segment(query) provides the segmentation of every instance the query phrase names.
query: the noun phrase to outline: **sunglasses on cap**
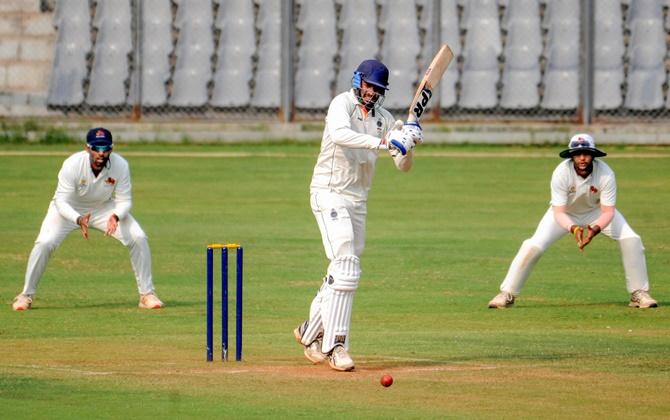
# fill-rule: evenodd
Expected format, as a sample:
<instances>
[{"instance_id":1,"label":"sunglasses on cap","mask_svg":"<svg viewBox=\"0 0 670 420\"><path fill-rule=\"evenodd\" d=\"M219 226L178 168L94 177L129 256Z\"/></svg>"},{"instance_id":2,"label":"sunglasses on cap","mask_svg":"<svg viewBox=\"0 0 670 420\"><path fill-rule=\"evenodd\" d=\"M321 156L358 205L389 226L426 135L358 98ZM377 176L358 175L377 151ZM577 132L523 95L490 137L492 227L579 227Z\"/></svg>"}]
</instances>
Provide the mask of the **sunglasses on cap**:
<instances>
[{"instance_id":1,"label":"sunglasses on cap","mask_svg":"<svg viewBox=\"0 0 670 420\"><path fill-rule=\"evenodd\" d=\"M89 148L94 151L98 153L102 153L106 152L111 151L113 147L111 146L99 146L89 145Z\"/></svg>"},{"instance_id":2,"label":"sunglasses on cap","mask_svg":"<svg viewBox=\"0 0 670 420\"><path fill-rule=\"evenodd\" d=\"M589 147L591 147L591 146L588 141L587 141L579 139L578 140L574 140L569 143L569 148Z\"/></svg>"}]
</instances>

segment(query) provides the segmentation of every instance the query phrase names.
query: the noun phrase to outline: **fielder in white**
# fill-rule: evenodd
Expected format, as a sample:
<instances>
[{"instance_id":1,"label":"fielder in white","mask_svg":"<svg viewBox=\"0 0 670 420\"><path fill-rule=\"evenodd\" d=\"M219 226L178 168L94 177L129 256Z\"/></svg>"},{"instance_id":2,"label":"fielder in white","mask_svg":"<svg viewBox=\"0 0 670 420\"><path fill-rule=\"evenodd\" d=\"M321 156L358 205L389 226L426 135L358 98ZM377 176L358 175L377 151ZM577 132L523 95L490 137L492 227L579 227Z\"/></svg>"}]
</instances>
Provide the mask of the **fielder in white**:
<instances>
[{"instance_id":1,"label":"fielder in white","mask_svg":"<svg viewBox=\"0 0 670 420\"><path fill-rule=\"evenodd\" d=\"M66 159L58 175L58 185L28 261L23 291L13 301L13 310L23 311L31 308L38 284L46 268L50 256L70 232L79 228L84 239L88 239L89 226L95 228L116 239L128 248L140 295L139 307L147 309L161 308L163 304L154 292L151 267L151 255L146 234L129 212L132 204L130 171L127 161L117 154L112 153L113 145L111 132L103 128L95 128L88 131L86 150L74 154Z\"/></svg>"},{"instance_id":2,"label":"fielder in white","mask_svg":"<svg viewBox=\"0 0 670 420\"><path fill-rule=\"evenodd\" d=\"M607 155L596 148L594 140L590 134L577 134L571 138L568 148L560 153L560 157L565 158L554 170L551 181L551 206L545 214L532 237L524 241L512 263L500 287L500 293L489 302L489 308L505 308L513 305L532 269L543 253L557 240L569 233L573 234L581 252L600 232L619 242L625 274L627 291L631 293L630 306L642 308L657 307L657 303L649 294L649 284L643 245L640 236L635 233L622 215L615 207L617 190L615 176L611 168L598 158Z\"/></svg>"},{"instance_id":3,"label":"fielder in white","mask_svg":"<svg viewBox=\"0 0 670 420\"><path fill-rule=\"evenodd\" d=\"M353 301L361 276L360 257L364 248L368 193L371 186L379 151L388 149L397 168L405 172L412 168L412 148L423 140L421 128L418 123L406 124L395 120L387 110L381 107L388 84L389 71L384 64L376 60L365 60L357 68L352 79L352 89L338 95L332 100L327 113L320 153L315 166L310 188L310 204L320 230L326 255L330 261L325 278L310 308L309 319L294 330L294 336L303 347L305 356L314 363L320 363L328 359L332 369L347 371L354 369L354 363L348 353L350 325Z\"/></svg>"}]
</instances>

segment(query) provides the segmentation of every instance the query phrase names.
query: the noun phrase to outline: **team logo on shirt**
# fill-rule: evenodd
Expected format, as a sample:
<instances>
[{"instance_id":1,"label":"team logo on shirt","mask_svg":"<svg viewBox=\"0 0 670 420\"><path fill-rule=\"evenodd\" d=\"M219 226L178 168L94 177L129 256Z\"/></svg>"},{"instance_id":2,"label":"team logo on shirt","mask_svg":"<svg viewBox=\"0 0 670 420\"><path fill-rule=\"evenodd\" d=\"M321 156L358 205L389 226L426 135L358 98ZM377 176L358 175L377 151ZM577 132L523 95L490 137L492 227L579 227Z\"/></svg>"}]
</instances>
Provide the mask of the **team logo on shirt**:
<instances>
[{"instance_id":1,"label":"team logo on shirt","mask_svg":"<svg viewBox=\"0 0 670 420\"><path fill-rule=\"evenodd\" d=\"M338 214L336 210L334 209L332 209L330 215L333 220L336 220L338 216Z\"/></svg>"},{"instance_id":2,"label":"team logo on shirt","mask_svg":"<svg viewBox=\"0 0 670 420\"><path fill-rule=\"evenodd\" d=\"M380 138L383 130L382 129L383 124L381 120L377 120L376 124L377 126L377 133Z\"/></svg>"},{"instance_id":3,"label":"team logo on shirt","mask_svg":"<svg viewBox=\"0 0 670 420\"><path fill-rule=\"evenodd\" d=\"M595 186L591 185L590 187L590 191L593 193L597 193L599 191Z\"/></svg>"},{"instance_id":4,"label":"team logo on shirt","mask_svg":"<svg viewBox=\"0 0 670 420\"><path fill-rule=\"evenodd\" d=\"M105 184L112 186L115 185L116 181L114 178L109 177L105 180Z\"/></svg>"},{"instance_id":5,"label":"team logo on shirt","mask_svg":"<svg viewBox=\"0 0 670 420\"><path fill-rule=\"evenodd\" d=\"M572 187L571 185L568 192L570 193L574 193L576 192L576 188L573 184Z\"/></svg>"},{"instance_id":6,"label":"team logo on shirt","mask_svg":"<svg viewBox=\"0 0 670 420\"><path fill-rule=\"evenodd\" d=\"M85 179L81 179L79 182L79 186L83 188L84 187L87 185L87 180Z\"/></svg>"}]
</instances>

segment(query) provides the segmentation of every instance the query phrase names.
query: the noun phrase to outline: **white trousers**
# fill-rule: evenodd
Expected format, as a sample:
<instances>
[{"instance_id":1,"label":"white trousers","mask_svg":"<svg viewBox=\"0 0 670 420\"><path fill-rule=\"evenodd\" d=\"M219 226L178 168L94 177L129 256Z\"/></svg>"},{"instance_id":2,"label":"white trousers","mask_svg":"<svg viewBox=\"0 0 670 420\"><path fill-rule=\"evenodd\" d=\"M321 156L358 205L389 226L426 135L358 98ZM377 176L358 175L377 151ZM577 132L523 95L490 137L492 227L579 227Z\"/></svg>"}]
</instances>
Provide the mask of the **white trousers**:
<instances>
[{"instance_id":1,"label":"white trousers","mask_svg":"<svg viewBox=\"0 0 670 420\"><path fill-rule=\"evenodd\" d=\"M74 230L80 230L78 225L62 217L52 201L50 205L46 216L42 223L41 229L36 240L28 261L22 294L35 295L40 280L45 270L51 255L63 241L68 234ZM152 278L151 255L148 243L148 238L136 220L129 213L124 219L120 220L116 231L112 236L130 250L131 264L135 274L139 294L153 293L154 289ZM89 223L89 227L105 232L108 220L113 211L113 202L99 208L90 210L91 216Z\"/></svg>"},{"instance_id":2,"label":"white trousers","mask_svg":"<svg viewBox=\"0 0 670 420\"><path fill-rule=\"evenodd\" d=\"M331 261L338 257L346 255L353 255L360 257L365 246L365 237L367 210L366 202L355 203L336 193L325 192L311 193L310 200L311 208L320 230L324 248L327 258Z\"/></svg>"},{"instance_id":3,"label":"white trousers","mask_svg":"<svg viewBox=\"0 0 670 420\"><path fill-rule=\"evenodd\" d=\"M349 334L354 295L360 278L359 258L364 250L367 207L365 202L354 202L338 194L330 192L311 193L310 202L313 213L319 227L326 256L330 261L327 274L318 292L311 303L309 325L303 337L303 344L308 345L321 333L323 333L322 350L326 354L338 343L349 349Z\"/></svg>"},{"instance_id":4,"label":"white trousers","mask_svg":"<svg viewBox=\"0 0 670 420\"><path fill-rule=\"evenodd\" d=\"M500 287L501 291L519 295L535 264L546 250L557 240L569 233L556 222L554 217L553 208L550 207L541 220L533 236L525 240L511 264L505 278ZM648 290L649 286L644 249L641 239L632 229L619 211L615 210L614 218L609 225L601 230L603 234L619 242L626 279L626 286L629 293L637 290ZM584 225L594 222L600 215L600 208L581 216L570 215L575 224Z\"/></svg>"}]
</instances>

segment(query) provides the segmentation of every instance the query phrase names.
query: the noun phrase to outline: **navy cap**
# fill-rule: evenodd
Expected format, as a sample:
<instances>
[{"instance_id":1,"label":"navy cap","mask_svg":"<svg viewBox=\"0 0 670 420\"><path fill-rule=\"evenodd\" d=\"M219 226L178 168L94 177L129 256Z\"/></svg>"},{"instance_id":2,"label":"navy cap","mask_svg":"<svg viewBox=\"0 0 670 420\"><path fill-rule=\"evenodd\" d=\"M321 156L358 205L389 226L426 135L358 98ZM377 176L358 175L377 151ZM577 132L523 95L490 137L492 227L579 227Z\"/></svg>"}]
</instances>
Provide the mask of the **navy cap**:
<instances>
[{"instance_id":1,"label":"navy cap","mask_svg":"<svg viewBox=\"0 0 670 420\"><path fill-rule=\"evenodd\" d=\"M113 144L112 135L110 131L101 127L93 128L88 131L86 140L88 146L105 150L111 149Z\"/></svg>"}]
</instances>

